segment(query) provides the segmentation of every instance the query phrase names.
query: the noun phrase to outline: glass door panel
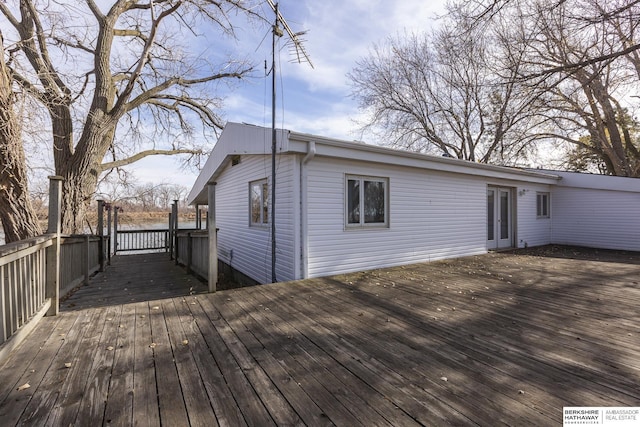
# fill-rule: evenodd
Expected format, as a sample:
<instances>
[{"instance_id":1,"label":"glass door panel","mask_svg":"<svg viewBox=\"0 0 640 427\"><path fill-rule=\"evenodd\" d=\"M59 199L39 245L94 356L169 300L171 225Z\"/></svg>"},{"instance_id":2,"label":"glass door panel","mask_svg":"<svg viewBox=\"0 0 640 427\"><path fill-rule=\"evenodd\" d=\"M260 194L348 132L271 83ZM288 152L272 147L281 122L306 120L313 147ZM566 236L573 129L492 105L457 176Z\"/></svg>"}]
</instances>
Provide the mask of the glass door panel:
<instances>
[{"instance_id":1,"label":"glass door panel","mask_svg":"<svg viewBox=\"0 0 640 427\"><path fill-rule=\"evenodd\" d=\"M495 189L488 189L487 192L487 241L491 242L495 241Z\"/></svg>"}]
</instances>

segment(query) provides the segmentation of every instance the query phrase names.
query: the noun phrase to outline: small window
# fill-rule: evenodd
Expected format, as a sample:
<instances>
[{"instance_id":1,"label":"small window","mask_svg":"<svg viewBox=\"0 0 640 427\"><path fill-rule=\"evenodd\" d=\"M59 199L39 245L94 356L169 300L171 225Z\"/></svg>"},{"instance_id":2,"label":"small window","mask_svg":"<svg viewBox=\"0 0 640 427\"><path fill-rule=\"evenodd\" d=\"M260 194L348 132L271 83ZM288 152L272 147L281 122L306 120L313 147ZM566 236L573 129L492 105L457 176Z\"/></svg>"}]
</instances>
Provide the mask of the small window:
<instances>
[{"instance_id":1,"label":"small window","mask_svg":"<svg viewBox=\"0 0 640 427\"><path fill-rule=\"evenodd\" d=\"M388 196L387 192L388 182L386 178L359 177L355 176L347 176L346 183L346 207L345 217L347 227L388 226Z\"/></svg>"},{"instance_id":2,"label":"small window","mask_svg":"<svg viewBox=\"0 0 640 427\"><path fill-rule=\"evenodd\" d=\"M537 195L536 205L537 211L537 218L550 218L550 194L545 192L545 193L538 192Z\"/></svg>"},{"instance_id":3,"label":"small window","mask_svg":"<svg viewBox=\"0 0 640 427\"><path fill-rule=\"evenodd\" d=\"M268 224L269 220L268 197L269 197L268 184L267 179L256 181L250 183L250 225L261 225Z\"/></svg>"}]
</instances>

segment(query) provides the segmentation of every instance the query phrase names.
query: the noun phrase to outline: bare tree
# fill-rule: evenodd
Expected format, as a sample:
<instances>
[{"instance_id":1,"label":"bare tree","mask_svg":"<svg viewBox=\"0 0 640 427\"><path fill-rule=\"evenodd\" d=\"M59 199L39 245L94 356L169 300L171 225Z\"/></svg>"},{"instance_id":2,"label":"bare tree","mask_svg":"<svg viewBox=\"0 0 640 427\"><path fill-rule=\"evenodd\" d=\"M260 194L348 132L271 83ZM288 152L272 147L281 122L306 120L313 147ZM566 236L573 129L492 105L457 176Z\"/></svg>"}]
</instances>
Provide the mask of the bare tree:
<instances>
[{"instance_id":1,"label":"bare tree","mask_svg":"<svg viewBox=\"0 0 640 427\"><path fill-rule=\"evenodd\" d=\"M595 154L594 164L605 164L607 174L640 177L640 152L633 110L638 105L631 96L636 95L640 76L640 57L637 49L627 50L638 37L640 7L637 2L589 0L578 0L561 2L545 1L514 0L493 17L492 25L501 22L509 22L510 31L503 26L504 37L524 53L517 60L521 69L518 79L545 92L547 109L544 114L546 128L537 130L540 136L570 143L577 147L570 154L584 153L587 159ZM580 164L574 160L570 163Z\"/></svg>"},{"instance_id":2,"label":"bare tree","mask_svg":"<svg viewBox=\"0 0 640 427\"><path fill-rule=\"evenodd\" d=\"M196 155L202 152L202 147L190 145L199 129L201 140L213 135L212 130L223 124L216 112L221 100L215 98L216 84L244 77L251 71L251 66L241 61L225 60L207 45L197 50L200 37L210 32L233 36L229 15L238 11L249 13L248 2L240 0L117 0L105 11L94 1L63 3L34 0L20 0L18 9L0 2L0 10L6 21L2 26L12 29L12 42L16 48L9 51L8 61L14 82L27 94L45 106L49 114L56 174L64 178L62 207L63 231L77 232L82 230L87 207L101 174L109 169L126 166L146 156L176 154ZM203 34L195 33L199 27Z\"/></svg>"},{"instance_id":3,"label":"bare tree","mask_svg":"<svg viewBox=\"0 0 640 427\"><path fill-rule=\"evenodd\" d=\"M435 153L472 161L514 165L529 155L530 129L536 125L535 111L537 95L513 78L519 71L518 66L495 70L494 45L501 42L491 34L474 31L465 15L452 15L441 29L429 35L407 35L389 39L382 45L374 46L369 56L357 62L357 67L349 74L352 84L354 98L359 101L361 108L370 113L370 122L365 125L367 129L381 128L383 137L389 139L391 145L410 150ZM461 36L460 27L465 27L468 31Z\"/></svg>"},{"instance_id":4,"label":"bare tree","mask_svg":"<svg viewBox=\"0 0 640 427\"><path fill-rule=\"evenodd\" d=\"M578 7L577 12L570 18L583 27L607 21L621 19L636 23L640 22L640 0L591 0L585 3L590 7ZM522 0L469 0L462 2L453 2L448 5L450 11L458 13L462 12L471 19L474 27L483 29L490 25L510 8L518 8L523 4ZM637 56L640 49L640 43L635 39L625 38L625 42L608 52L586 58L578 58L561 65L550 65L540 70L538 76L565 71L570 71L590 65L608 62L618 57L632 55ZM555 13L557 9L562 7L571 2L566 0L554 0L552 1L537 2L539 9L547 13Z\"/></svg>"},{"instance_id":5,"label":"bare tree","mask_svg":"<svg viewBox=\"0 0 640 427\"><path fill-rule=\"evenodd\" d=\"M0 201L0 218L7 243L20 240L40 234L42 231L40 227L29 197L26 163L24 149L20 142L19 123L14 109L15 105L15 95L12 89L12 76L4 60L4 44L2 35L0 32L0 48L3 52L0 56Z\"/></svg>"}]
</instances>

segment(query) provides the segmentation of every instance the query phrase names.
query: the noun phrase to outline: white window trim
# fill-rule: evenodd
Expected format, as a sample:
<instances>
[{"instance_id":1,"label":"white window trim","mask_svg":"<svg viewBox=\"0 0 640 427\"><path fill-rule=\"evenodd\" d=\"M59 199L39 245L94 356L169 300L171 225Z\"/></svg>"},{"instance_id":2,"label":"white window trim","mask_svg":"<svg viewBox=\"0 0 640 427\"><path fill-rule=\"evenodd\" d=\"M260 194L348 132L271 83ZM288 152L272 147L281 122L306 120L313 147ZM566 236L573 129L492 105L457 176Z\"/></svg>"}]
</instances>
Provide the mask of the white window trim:
<instances>
[{"instance_id":1,"label":"white window trim","mask_svg":"<svg viewBox=\"0 0 640 427\"><path fill-rule=\"evenodd\" d=\"M344 223L345 229L388 229L390 224L389 211L390 186L388 177L381 177L361 175L345 174L344 185ZM382 182L384 185L384 217L385 221L380 223L364 223L364 216L361 208L360 223L357 224L349 223L349 218L348 184L349 180L360 180L360 200L364 201L364 181L369 181Z\"/></svg>"},{"instance_id":2,"label":"white window trim","mask_svg":"<svg viewBox=\"0 0 640 427\"><path fill-rule=\"evenodd\" d=\"M261 189L261 195L264 200L264 194L262 191L263 186L266 184L269 190L268 182L268 178L263 178L265 179L261 179L249 182L248 202L249 206L248 212L249 220L249 227L268 227L270 224L270 211L271 207L267 198L267 215L266 222L263 216L264 212L261 204L260 215L260 222L254 222L253 219L253 199L252 201L253 187L254 185L259 184ZM267 195L268 198L268 192Z\"/></svg>"},{"instance_id":3,"label":"white window trim","mask_svg":"<svg viewBox=\"0 0 640 427\"><path fill-rule=\"evenodd\" d=\"M536 218L539 219L547 219L551 217L551 196L550 192L536 192ZM546 198L547 199L546 214L540 214L539 211L541 210L541 206L539 203L541 196Z\"/></svg>"}]
</instances>

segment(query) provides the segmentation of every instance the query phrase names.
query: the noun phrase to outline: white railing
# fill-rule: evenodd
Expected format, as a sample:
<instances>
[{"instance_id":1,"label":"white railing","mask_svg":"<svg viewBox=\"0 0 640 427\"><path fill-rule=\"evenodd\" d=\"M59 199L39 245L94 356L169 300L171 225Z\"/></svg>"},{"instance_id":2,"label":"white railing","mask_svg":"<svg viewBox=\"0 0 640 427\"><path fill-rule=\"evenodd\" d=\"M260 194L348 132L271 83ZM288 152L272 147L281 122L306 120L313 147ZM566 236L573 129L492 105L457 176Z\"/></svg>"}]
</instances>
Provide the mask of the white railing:
<instances>
[{"instance_id":1,"label":"white railing","mask_svg":"<svg viewBox=\"0 0 640 427\"><path fill-rule=\"evenodd\" d=\"M47 270L47 249L55 244L56 234L41 236L6 245L0 247L0 344L4 343L24 325L41 311L46 311L50 302L46 292Z\"/></svg>"}]
</instances>

